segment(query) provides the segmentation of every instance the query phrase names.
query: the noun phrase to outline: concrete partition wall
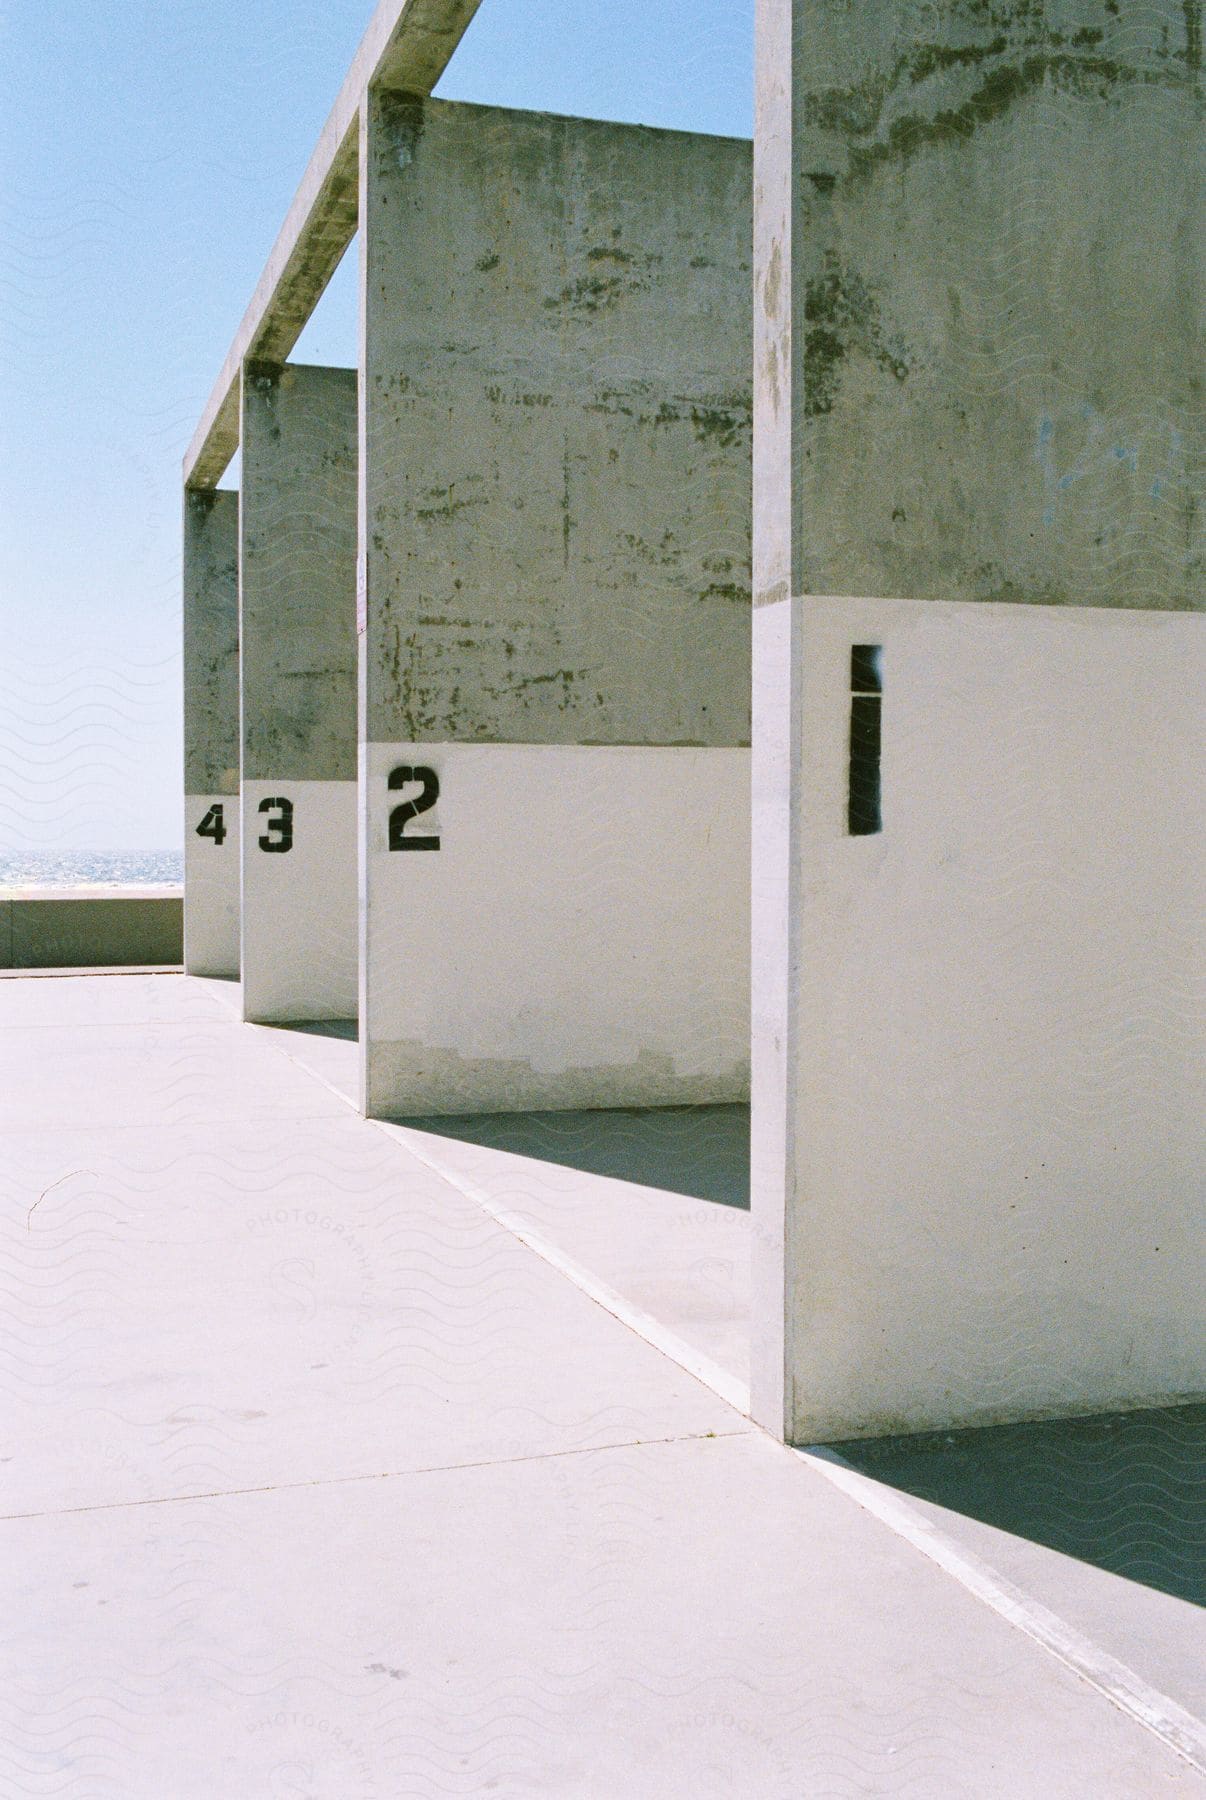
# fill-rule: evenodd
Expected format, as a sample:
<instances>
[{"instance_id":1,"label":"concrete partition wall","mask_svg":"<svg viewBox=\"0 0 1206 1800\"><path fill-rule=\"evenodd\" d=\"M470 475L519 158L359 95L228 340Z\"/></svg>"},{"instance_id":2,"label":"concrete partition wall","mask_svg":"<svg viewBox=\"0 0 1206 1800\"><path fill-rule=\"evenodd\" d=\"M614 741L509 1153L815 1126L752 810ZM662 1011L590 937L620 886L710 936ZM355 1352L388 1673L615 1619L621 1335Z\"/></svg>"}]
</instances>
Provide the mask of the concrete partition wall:
<instances>
[{"instance_id":1,"label":"concrete partition wall","mask_svg":"<svg viewBox=\"0 0 1206 1800\"><path fill-rule=\"evenodd\" d=\"M361 1045L366 1109L375 1114L639 1105L741 1099L748 1090L750 145L738 142L370 93L362 114L360 226L362 263L361 553L362 867Z\"/></svg>"},{"instance_id":2,"label":"concrete partition wall","mask_svg":"<svg viewBox=\"0 0 1206 1800\"><path fill-rule=\"evenodd\" d=\"M240 552L242 789L242 968L244 1017L260 1021L356 1017L357 994L355 570L356 566L357 390L355 370L249 363L244 368L242 403L242 523Z\"/></svg>"},{"instance_id":3,"label":"concrete partition wall","mask_svg":"<svg viewBox=\"0 0 1206 1800\"><path fill-rule=\"evenodd\" d=\"M183 604L184 821L184 954L186 973L233 978L239 971L239 884L238 565L239 495L229 490L184 491Z\"/></svg>"},{"instance_id":4,"label":"concrete partition wall","mask_svg":"<svg viewBox=\"0 0 1206 1800\"><path fill-rule=\"evenodd\" d=\"M1206 1345L1194 1246L1200 1231L1201 971L1203 743L1200 494L1200 40L1193 8L1065 1L1047 6L925 9L884 0L853 8L771 2L760 7L755 211L754 1042L754 1416L798 1442L1168 1401L1206 1388Z\"/></svg>"},{"instance_id":5,"label":"concrete partition wall","mask_svg":"<svg viewBox=\"0 0 1206 1800\"><path fill-rule=\"evenodd\" d=\"M787 1297L798 1434L820 1438L1173 1400L1206 1387L1201 1261L1206 1064L1201 1046L1202 921L1206 914L1206 733L1201 702L1206 619L1188 614L919 601L814 599L801 624L800 752L809 777L797 803L797 865L807 872L789 1025L798 1047L788 1094L796 1133L793 1274ZM848 834L851 642L879 645L882 671L881 832Z\"/></svg>"}]
</instances>

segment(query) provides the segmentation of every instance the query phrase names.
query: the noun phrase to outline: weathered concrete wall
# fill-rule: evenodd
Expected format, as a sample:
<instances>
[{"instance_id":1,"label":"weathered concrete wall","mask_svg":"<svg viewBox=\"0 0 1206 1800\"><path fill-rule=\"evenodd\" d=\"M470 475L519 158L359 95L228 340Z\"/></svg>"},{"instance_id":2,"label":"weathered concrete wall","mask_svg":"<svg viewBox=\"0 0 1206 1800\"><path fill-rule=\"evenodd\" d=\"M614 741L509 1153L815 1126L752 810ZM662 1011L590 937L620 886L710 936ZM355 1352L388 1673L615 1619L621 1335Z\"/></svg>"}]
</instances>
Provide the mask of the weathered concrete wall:
<instances>
[{"instance_id":1,"label":"weathered concrete wall","mask_svg":"<svg viewBox=\"0 0 1206 1800\"><path fill-rule=\"evenodd\" d=\"M356 487L357 381L355 370L255 363L245 368L243 394L243 511L240 550L242 657L242 739L244 779L271 779L282 774L305 780L353 780L356 772L356 702L354 612Z\"/></svg>"},{"instance_id":2,"label":"weathered concrete wall","mask_svg":"<svg viewBox=\"0 0 1206 1800\"><path fill-rule=\"evenodd\" d=\"M183 667L185 834L185 965L190 974L237 976L239 953L239 865L238 834L239 753L238 494L227 490L184 491L183 585Z\"/></svg>"},{"instance_id":3,"label":"weathered concrete wall","mask_svg":"<svg viewBox=\"0 0 1206 1800\"><path fill-rule=\"evenodd\" d=\"M488 743L573 747L713 748L739 758L749 741L750 147L739 142L372 94L362 120L362 715L370 766L412 767L417 745L442 783L441 747ZM410 884L435 878L386 848L388 813L399 797L375 776L363 785L365 864L362 1036L370 1110L405 1107L408 1052L421 1037L406 976ZM587 913L575 943L576 981L538 960L530 971L534 989L550 982L582 1027L581 1062L591 1063L587 1015L597 984L626 978L612 966L605 977L578 953L592 933ZM651 863L667 851L642 807L658 767L629 770L628 829ZM510 1105L589 1105L563 1041L564 1081L510 1086ZM713 1098L708 1081L744 1082L745 1048L719 1033L711 1071L698 1071L677 1097ZM637 1103L644 1091L638 1058L628 1075L609 1073L606 1104ZM522 815L498 850L541 878ZM449 1050L480 1066L492 1031L482 1018ZM676 1010L670 1005L653 1055L674 1064ZM687 865L662 870L667 893L708 854L702 836ZM743 916L716 925L743 962ZM491 937L489 880L482 879L477 932ZM716 839L739 855L745 819ZM572 779L551 755L546 780ZM543 1049L533 1014L531 1055ZM499 1082L483 1083L497 1105Z\"/></svg>"},{"instance_id":4,"label":"weathered concrete wall","mask_svg":"<svg viewBox=\"0 0 1206 1800\"><path fill-rule=\"evenodd\" d=\"M1141 885L1149 917L1178 914L1148 840L1152 820L1179 846L1167 785L1200 779L1185 744L1173 756L1160 719L1172 690L1189 704L1175 661L1202 656L1196 620L1124 641L1129 608L1175 613L1201 606L1200 7L1126 0L950 0L938 5L759 0L755 177L755 314L753 1032L754 1413L786 1436L833 1436L1150 1399L1195 1374L1177 1344L1185 1307L1141 1245L1138 1169L1174 1201L1158 1215L1175 1242L1184 1143L1163 1128L1189 1077L1176 980L1113 890ZM1105 958L1079 983L1097 933L1134 972L1136 1007L1153 1021L1163 1095L1114 1095L1129 1162L1111 1163L1109 1110L1086 1108L1068 1134L1067 1049L1086 1084L1108 1077L1113 1029L1092 998L1118 965ZM882 833L850 835L841 789L851 748L851 647L884 642ZM1083 1198L1096 1182L1106 1229L1138 1256L1135 1279L1099 1310ZM891 673L889 597L943 607L923 643L934 664ZM892 798L889 759L929 766L904 809ZM986 1165L980 1138L1002 1142L1012 1121L1019 1150ZM1012 1206L1028 1224L1025 1257L1000 1223ZM1026 1158L1043 1167L1044 1208L1030 1207ZM1060 682L1076 697L1076 724L1059 718ZM1052 606L1084 609L1066 639ZM1043 719L1030 742L1014 718ZM977 1013L966 1040L950 1021ZM1000 1005L975 1006L987 982ZM932 985L913 993L922 959Z\"/></svg>"},{"instance_id":5,"label":"weathered concrete wall","mask_svg":"<svg viewBox=\"0 0 1206 1800\"><path fill-rule=\"evenodd\" d=\"M240 557L243 886L242 893L242 974L245 1017L261 1020L354 1016L356 1006L356 670L355 601L357 474L357 377L352 370L254 363L243 372L242 513Z\"/></svg>"},{"instance_id":6,"label":"weathered concrete wall","mask_svg":"<svg viewBox=\"0 0 1206 1800\"><path fill-rule=\"evenodd\" d=\"M1202 246L1201 8L1196 0L948 0L934 7L873 0L842 10L823 0L795 0L794 213L791 263L797 544L793 591L1177 608L1202 606Z\"/></svg>"},{"instance_id":7,"label":"weathered concrete wall","mask_svg":"<svg viewBox=\"0 0 1206 1800\"><path fill-rule=\"evenodd\" d=\"M178 891L128 894L83 889L0 899L0 968L10 969L154 966L179 966L183 958L184 903Z\"/></svg>"},{"instance_id":8,"label":"weathered concrete wall","mask_svg":"<svg viewBox=\"0 0 1206 1800\"><path fill-rule=\"evenodd\" d=\"M365 363L368 738L440 738L445 740L739 745L749 741L749 381L750 147L740 142L379 95L370 100L363 227L368 261Z\"/></svg>"}]
</instances>

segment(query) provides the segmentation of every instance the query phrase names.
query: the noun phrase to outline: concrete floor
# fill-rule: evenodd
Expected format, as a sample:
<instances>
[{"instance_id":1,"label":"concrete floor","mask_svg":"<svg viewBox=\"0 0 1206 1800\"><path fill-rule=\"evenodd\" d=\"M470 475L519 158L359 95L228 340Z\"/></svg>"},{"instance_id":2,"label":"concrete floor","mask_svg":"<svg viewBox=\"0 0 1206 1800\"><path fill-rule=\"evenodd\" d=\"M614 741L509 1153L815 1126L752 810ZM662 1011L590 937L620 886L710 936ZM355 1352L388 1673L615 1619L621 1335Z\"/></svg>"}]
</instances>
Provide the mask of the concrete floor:
<instances>
[{"instance_id":1,"label":"concrete floor","mask_svg":"<svg viewBox=\"0 0 1206 1800\"><path fill-rule=\"evenodd\" d=\"M749 1410L749 1115L747 1107L719 1105L706 1107L414 1118L382 1125L409 1152L449 1180L522 1239L538 1248L589 1291L676 1355L742 1411ZM284 1028L255 1028L354 1104L357 1092L356 1023L343 1021Z\"/></svg>"},{"instance_id":2,"label":"concrete floor","mask_svg":"<svg viewBox=\"0 0 1206 1800\"><path fill-rule=\"evenodd\" d=\"M1199 1793L1206 1784L1190 1762L1200 1638L1183 1538L1199 1424L1192 1415L846 1450L840 1464L776 1446L701 1378L740 1396L744 1297L739 1120L724 1108L704 1122L707 1147L687 1155L682 1120L623 1115L592 1141L584 1120L381 1126L357 1119L342 1095L355 1045L337 1035L242 1027L219 984L133 974L0 982L0 1270L7 1299L0 1336L4 1396L0 1794L205 1800L543 1794L603 1800L847 1795L1125 1797ZM1137 1455L1151 1478L1145 1501L1127 1496Z\"/></svg>"}]
</instances>

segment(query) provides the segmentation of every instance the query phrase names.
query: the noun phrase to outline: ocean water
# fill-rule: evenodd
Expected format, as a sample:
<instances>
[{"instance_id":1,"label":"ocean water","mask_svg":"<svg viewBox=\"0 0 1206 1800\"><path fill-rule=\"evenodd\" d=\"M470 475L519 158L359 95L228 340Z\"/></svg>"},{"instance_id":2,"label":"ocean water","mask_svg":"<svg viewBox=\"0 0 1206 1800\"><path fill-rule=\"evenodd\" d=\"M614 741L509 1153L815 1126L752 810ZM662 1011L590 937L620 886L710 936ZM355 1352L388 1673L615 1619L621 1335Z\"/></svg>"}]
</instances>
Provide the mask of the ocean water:
<instances>
[{"instance_id":1,"label":"ocean water","mask_svg":"<svg viewBox=\"0 0 1206 1800\"><path fill-rule=\"evenodd\" d=\"M0 889L14 888L92 885L157 886L183 884L183 852L179 850L135 852L65 851L11 852L0 850Z\"/></svg>"}]
</instances>

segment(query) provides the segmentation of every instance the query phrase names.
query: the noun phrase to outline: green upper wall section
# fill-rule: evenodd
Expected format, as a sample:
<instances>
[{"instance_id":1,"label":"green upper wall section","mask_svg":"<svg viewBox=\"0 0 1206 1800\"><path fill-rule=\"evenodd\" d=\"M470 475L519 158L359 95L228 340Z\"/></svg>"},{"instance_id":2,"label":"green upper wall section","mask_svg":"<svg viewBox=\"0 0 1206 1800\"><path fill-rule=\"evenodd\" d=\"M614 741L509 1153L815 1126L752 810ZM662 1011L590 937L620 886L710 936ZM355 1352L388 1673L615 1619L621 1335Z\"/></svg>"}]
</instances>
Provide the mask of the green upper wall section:
<instances>
[{"instance_id":1,"label":"green upper wall section","mask_svg":"<svg viewBox=\"0 0 1206 1800\"><path fill-rule=\"evenodd\" d=\"M184 492L183 590L182 594L184 750L185 793L192 795L239 793L239 594L238 590L239 494L233 490L214 489Z\"/></svg>"},{"instance_id":2,"label":"green upper wall section","mask_svg":"<svg viewBox=\"0 0 1206 1800\"><path fill-rule=\"evenodd\" d=\"M355 370L257 361L244 364L241 404L242 485L240 525L240 612L242 773L244 779L355 780L357 765L355 593L357 542L357 374Z\"/></svg>"},{"instance_id":3,"label":"green upper wall section","mask_svg":"<svg viewBox=\"0 0 1206 1800\"><path fill-rule=\"evenodd\" d=\"M746 142L386 95L371 97L362 158L365 720L369 741L745 745L750 737L751 146Z\"/></svg>"},{"instance_id":4,"label":"green upper wall section","mask_svg":"<svg viewBox=\"0 0 1206 1800\"><path fill-rule=\"evenodd\" d=\"M793 491L795 591L1182 609L1202 605L1201 465L1201 6L1130 0L960 0L924 5L892 0L795 0L792 199Z\"/></svg>"}]
</instances>

